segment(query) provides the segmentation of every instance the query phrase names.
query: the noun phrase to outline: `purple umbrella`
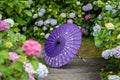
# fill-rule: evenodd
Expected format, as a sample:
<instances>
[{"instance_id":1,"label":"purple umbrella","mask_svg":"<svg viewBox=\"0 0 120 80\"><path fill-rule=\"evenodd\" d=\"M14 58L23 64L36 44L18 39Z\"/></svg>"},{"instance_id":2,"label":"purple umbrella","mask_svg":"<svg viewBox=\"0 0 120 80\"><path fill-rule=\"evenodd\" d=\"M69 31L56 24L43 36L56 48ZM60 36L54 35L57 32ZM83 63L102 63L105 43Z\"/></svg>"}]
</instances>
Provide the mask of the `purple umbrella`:
<instances>
[{"instance_id":1,"label":"purple umbrella","mask_svg":"<svg viewBox=\"0 0 120 80\"><path fill-rule=\"evenodd\" d=\"M66 64L73 58L74 58L74 57L79 49L81 43L82 37L81 31L79 27L76 25L71 23L68 23L64 24L55 29L50 35L46 41L44 49L44 59L47 65L49 65L51 67L60 67Z\"/></svg>"}]
</instances>

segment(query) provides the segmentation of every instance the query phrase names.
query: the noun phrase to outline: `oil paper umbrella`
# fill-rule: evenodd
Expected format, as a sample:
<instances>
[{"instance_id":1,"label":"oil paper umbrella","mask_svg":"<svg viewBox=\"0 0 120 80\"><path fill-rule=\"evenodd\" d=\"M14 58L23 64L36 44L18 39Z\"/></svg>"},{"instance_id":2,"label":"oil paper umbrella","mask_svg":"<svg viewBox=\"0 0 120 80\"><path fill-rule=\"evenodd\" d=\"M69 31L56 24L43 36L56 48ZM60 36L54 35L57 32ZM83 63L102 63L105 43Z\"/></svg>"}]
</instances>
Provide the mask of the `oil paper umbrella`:
<instances>
[{"instance_id":1,"label":"oil paper umbrella","mask_svg":"<svg viewBox=\"0 0 120 80\"><path fill-rule=\"evenodd\" d=\"M44 59L47 65L49 65L51 67L60 67L66 64L72 59L73 59L76 54L78 51L81 43L82 37L81 31L79 27L76 25L71 23L68 23L64 24L60 26L54 30L53 31L50 35L46 41L44 48Z\"/></svg>"}]
</instances>

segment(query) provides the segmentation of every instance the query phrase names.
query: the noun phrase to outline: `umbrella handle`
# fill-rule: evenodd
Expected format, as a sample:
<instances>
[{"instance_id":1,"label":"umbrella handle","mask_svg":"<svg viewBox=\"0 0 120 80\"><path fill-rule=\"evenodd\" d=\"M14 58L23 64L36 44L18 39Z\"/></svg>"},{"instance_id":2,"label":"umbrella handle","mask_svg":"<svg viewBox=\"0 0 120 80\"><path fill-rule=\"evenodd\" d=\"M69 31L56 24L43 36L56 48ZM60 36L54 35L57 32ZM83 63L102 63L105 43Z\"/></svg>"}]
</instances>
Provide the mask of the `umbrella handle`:
<instances>
[{"instance_id":1,"label":"umbrella handle","mask_svg":"<svg viewBox=\"0 0 120 80\"><path fill-rule=\"evenodd\" d=\"M85 62L87 62L86 59L83 58L77 54L76 55L77 57L81 59Z\"/></svg>"}]
</instances>

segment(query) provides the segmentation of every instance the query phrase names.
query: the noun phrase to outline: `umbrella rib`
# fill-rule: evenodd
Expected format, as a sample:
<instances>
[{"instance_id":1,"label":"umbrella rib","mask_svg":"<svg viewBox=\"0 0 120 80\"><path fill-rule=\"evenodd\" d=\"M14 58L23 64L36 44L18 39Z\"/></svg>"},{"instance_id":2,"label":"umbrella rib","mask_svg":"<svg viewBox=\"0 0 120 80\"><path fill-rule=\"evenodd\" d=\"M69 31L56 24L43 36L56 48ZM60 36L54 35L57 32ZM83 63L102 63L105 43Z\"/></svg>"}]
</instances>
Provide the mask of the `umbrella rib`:
<instances>
[{"instance_id":1,"label":"umbrella rib","mask_svg":"<svg viewBox=\"0 0 120 80\"><path fill-rule=\"evenodd\" d=\"M80 43L78 44L74 44L70 43L72 44L68 43L70 45L80 45Z\"/></svg>"},{"instance_id":2,"label":"umbrella rib","mask_svg":"<svg viewBox=\"0 0 120 80\"><path fill-rule=\"evenodd\" d=\"M66 48L63 50L66 52L70 59L71 59L70 55L73 54L74 56L74 54L69 52L70 50Z\"/></svg>"},{"instance_id":3,"label":"umbrella rib","mask_svg":"<svg viewBox=\"0 0 120 80\"><path fill-rule=\"evenodd\" d=\"M79 41L79 43L81 39L78 40L74 38L73 40L69 39L71 40L67 40L67 42L72 41Z\"/></svg>"},{"instance_id":4,"label":"umbrella rib","mask_svg":"<svg viewBox=\"0 0 120 80\"><path fill-rule=\"evenodd\" d=\"M73 32L69 35L70 37L73 36L81 36L78 34L80 31L77 32Z\"/></svg>"}]
</instances>

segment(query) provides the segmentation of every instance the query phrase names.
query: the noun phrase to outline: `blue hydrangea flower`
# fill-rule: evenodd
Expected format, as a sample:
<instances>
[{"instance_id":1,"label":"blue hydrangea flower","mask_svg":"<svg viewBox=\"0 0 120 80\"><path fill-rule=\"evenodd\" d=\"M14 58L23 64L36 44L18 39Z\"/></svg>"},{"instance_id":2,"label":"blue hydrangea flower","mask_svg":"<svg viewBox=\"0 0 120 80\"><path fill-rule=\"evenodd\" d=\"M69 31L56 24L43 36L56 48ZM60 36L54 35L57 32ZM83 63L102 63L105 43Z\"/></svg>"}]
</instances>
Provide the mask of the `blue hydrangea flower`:
<instances>
[{"instance_id":1,"label":"blue hydrangea flower","mask_svg":"<svg viewBox=\"0 0 120 80\"><path fill-rule=\"evenodd\" d=\"M44 24L43 20L39 20L38 22L38 26L42 26Z\"/></svg>"},{"instance_id":2,"label":"blue hydrangea flower","mask_svg":"<svg viewBox=\"0 0 120 80\"><path fill-rule=\"evenodd\" d=\"M57 24L57 20L55 19L51 19L50 22L52 26L55 26Z\"/></svg>"},{"instance_id":3,"label":"blue hydrangea flower","mask_svg":"<svg viewBox=\"0 0 120 80\"><path fill-rule=\"evenodd\" d=\"M106 59L110 58L111 52L111 50L109 49L102 52L102 56L105 60Z\"/></svg>"},{"instance_id":4,"label":"blue hydrangea flower","mask_svg":"<svg viewBox=\"0 0 120 80\"><path fill-rule=\"evenodd\" d=\"M116 13L118 11L116 10L112 10L112 14Z\"/></svg>"},{"instance_id":5,"label":"blue hydrangea flower","mask_svg":"<svg viewBox=\"0 0 120 80\"><path fill-rule=\"evenodd\" d=\"M105 8L107 10L112 10L114 8L110 5L106 5Z\"/></svg>"},{"instance_id":6,"label":"blue hydrangea flower","mask_svg":"<svg viewBox=\"0 0 120 80\"><path fill-rule=\"evenodd\" d=\"M41 18L45 13L45 9L43 8L39 10L41 11L38 12L38 14Z\"/></svg>"},{"instance_id":7,"label":"blue hydrangea flower","mask_svg":"<svg viewBox=\"0 0 120 80\"><path fill-rule=\"evenodd\" d=\"M69 16L70 18L74 18L76 16L75 13L70 13Z\"/></svg>"},{"instance_id":8,"label":"blue hydrangea flower","mask_svg":"<svg viewBox=\"0 0 120 80\"><path fill-rule=\"evenodd\" d=\"M101 26L97 24L93 27L93 29L94 33L93 31L93 36L97 36L96 35L99 29L100 30L101 30Z\"/></svg>"},{"instance_id":9,"label":"blue hydrangea flower","mask_svg":"<svg viewBox=\"0 0 120 80\"><path fill-rule=\"evenodd\" d=\"M44 21L44 25L50 24L51 22L50 23L51 19L52 18L48 18L48 19Z\"/></svg>"},{"instance_id":10,"label":"blue hydrangea flower","mask_svg":"<svg viewBox=\"0 0 120 80\"><path fill-rule=\"evenodd\" d=\"M91 3L84 5L82 8L83 11L89 11L93 9L93 7Z\"/></svg>"},{"instance_id":11,"label":"blue hydrangea flower","mask_svg":"<svg viewBox=\"0 0 120 80\"><path fill-rule=\"evenodd\" d=\"M29 0L29 3L32 4L33 2L33 0Z\"/></svg>"},{"instance_id":12,"label":"blue hydrangea flower","mask_svg":"<svg viewBox=\"0 0 120 80\"><path fill-rule=\"evenodd\" d=\"M44 14L45 13L39 12L38 13L39 17L42 17Z\"/></svg>"},{"instance_id":13,"label":"blue hydrangea flower","mask_svg":"<svg viewBox=\"0 0 120 80\"><path fill-rule=\"evenodd\" d=\"M45 8L43 8L39 10L41 11L39 12L45 13L46 12Z\"/></svg>"},{"instance_id":14,"label":"blue hydrangea flower","mask_svg":"<svg viewBox=\"0 0 120 80\"><path fill-rule=\"evenodd\" d=\"M22 27L22 31L26 31L27 27Z\"/></svg>"},{"instance_id":15,"label":"blue hydrangea flower","mask_svg":"<svg viewBox=\"0 0 120 80\"><path fill-rule=\"evenodd\" d=\"M116 75L110 75L108 78L108 80L120 80L120 77Z\"/></svg>"},{"instance_id":16,"label":"blue hydrangea flower","mask_svg":"<svg viewBox=\"0 0 120 80\"><path fill-rule=\"evenodd\" d=\"M46 66L44 64L40 63L39 62L38 70L37 68L36 73L39 78L43 78L47 76L48 74L48 70Z\"/></svg>"},{"instance_id":17,"label":"blue hydrangea flower","mask_svg":"<svg viewBox=\"0 0 120 80\"><path fill-rule=\"evenodd\" d=\"M120 46L117 46L115 50L114 49L114 54L115 58L120 58Z\"/></svg>"}]
</instances>

